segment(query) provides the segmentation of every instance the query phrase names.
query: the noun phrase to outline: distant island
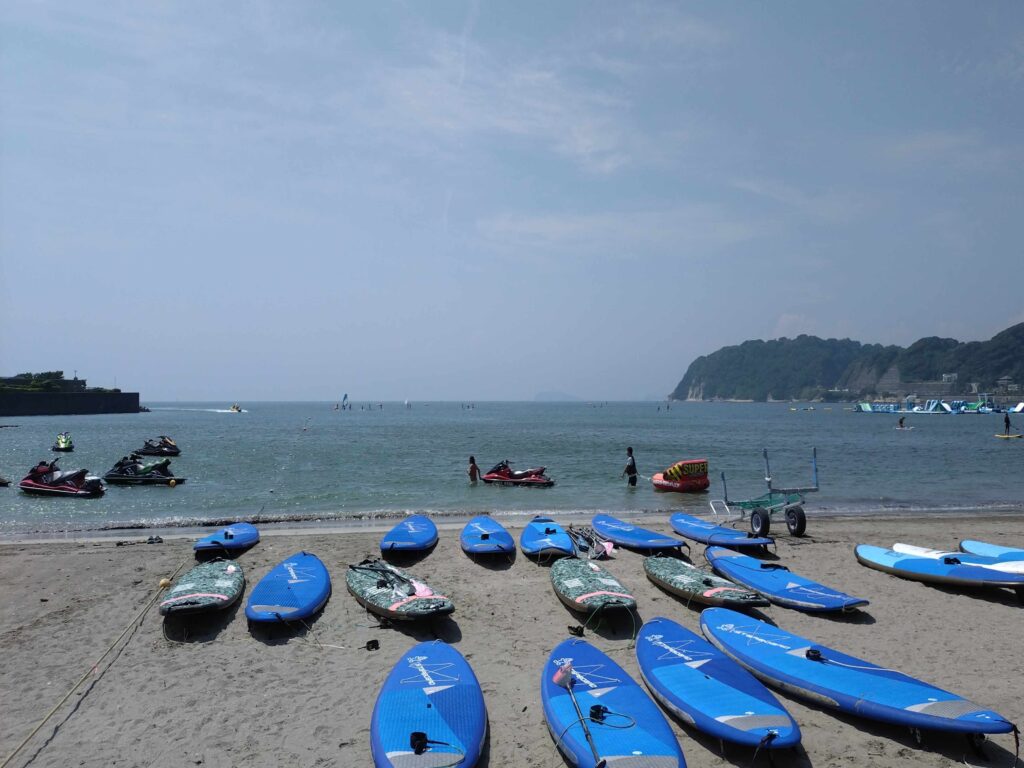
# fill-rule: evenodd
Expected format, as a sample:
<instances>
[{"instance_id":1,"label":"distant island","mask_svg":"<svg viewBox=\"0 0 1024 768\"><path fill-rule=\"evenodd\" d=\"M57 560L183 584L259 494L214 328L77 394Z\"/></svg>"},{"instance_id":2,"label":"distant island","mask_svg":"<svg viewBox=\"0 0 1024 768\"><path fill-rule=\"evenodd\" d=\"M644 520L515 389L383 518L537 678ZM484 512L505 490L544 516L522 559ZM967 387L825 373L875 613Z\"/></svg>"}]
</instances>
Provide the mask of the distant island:
<instances>
[{"instance_id":1,"label":"distant island","mask_svg":"<svg viewBox=\"0 0 1024 768\"><path fill-rule=\"evenodd\" d=\"M65 379L63 371L50 371L39 373L22 373L12 377L0 377L0 416L69 415L116 413L140 413L139 394L123 392L119 389L109 389L87 386L86 380L75 377L70 380Z\"/></svg>"},{"instance_id":2,"label":"distant island","mask_svg":"<svg viewBox=\"0 0 1024 768\"><path fill-rule=\"evenodd\" d=\"M1014 325L984 342L961 342L951 338L927 337L906 348L862 343L848 339L823 339L809 335L765 341L751 340L735 346L728 346L693 361L669 398L677 400L808 400L849 401L874 398L902 398L912 395L923 398L986 393L1019 399L1024 375L1024 323Z\"/></svg>"}]
</instances>

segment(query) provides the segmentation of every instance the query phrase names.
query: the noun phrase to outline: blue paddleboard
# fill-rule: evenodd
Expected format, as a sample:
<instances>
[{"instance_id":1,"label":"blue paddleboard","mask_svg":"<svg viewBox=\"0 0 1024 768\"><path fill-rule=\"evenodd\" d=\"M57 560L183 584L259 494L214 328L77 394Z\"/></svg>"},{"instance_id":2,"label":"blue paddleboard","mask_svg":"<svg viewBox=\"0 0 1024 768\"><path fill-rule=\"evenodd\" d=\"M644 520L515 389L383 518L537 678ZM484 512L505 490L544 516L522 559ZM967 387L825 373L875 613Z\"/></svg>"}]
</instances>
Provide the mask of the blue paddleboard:
<instances>
[{"instance_id":1,"label":"blue paddleboard","mask_svg":"<svg viewBox=\"0 0 1024 768\"><path fill-rule=\"evenodd\" d=\"M902 553L876 546L860 544L854 549L857 561L865 566L907 579L963 587L1006 587L1024 590L1024 573L1004 572L992 567L970 561L971 555L963 555L963 559L953 556L939 559ZM1003 565L1013 565L1018 564L1012 561Z\"/></svg>"},{"instance_id":2,"label":"blue paddleboard","mask_svg":"<svg viewBox=\"0 0 1024 768\"><path fill-rule=\"evenodd\" d=\"M524 528L520 537L520 546L524 554L537 557L542 556L550 557L571 556L575 554L573 542L568 533L557 523L547 516L535 516Z\"/></svg>"},{"instance_id":3,"label":"blue paddleboard","mask_svg":"<svg viewBox=\"0 0 1024 768\"><path fill-rule=\"evenodd\" d=\"M257 543L260 539L258 528L248 523L241 522L232 524L218 532L199 539L194 543L193 548L195 552L208 552L212 551L227 552L236 552L247 548Z\"/></svg>"},{"instance_id":4,"label":"blue paddleboard","mask_svg":"<svg viewBox=\"0 0 1024 768\"><path fill-rule=\"evenodd\" d=\"M460 534L460 543L462 550L468 554L478 555L482 554L511 553L515 551L515 544L513 538L503 526L489 516L483 515L474 518L467 523Z\"/></svg>"},{"instance_id":5,"label":"blue paddleboard","mask_svg":"<svg viewBox=\"0 0 1024 768\"><path fill-rule=\"evenodd\" d=\"M1024 549L1007 547L974 540L962 540L959 544L959 549L964 552L987 557L993 558L998 561L1007 562L1024 561Z\"/></svg>"},{"instance_id":6,"label":"blue paddleboard","mask_svg":"<svg viewBox=\"0 0 1024 768\"><path fill-rule=\"evenodd\" d=\"M726 548L711 546L706 549L705 557L717 573L758 593L777 605L807 612L847 611L867 605L869 600L848 595L789 571L786 567L774 562L766 562Z\"/></svg>"},{"instance_id":7,"label":"blue paddleboard","mask_svg":"<svg viewBox=\"0 0 1024 768\"><path fill-rule=\"evenodd\" d=\"M799 727L782 705L758 680L699 635L666 618L660 617L646 621L636 639L636 655L643 680L662 706L688 724L716 738L757 748L778 749L794 746L801 738Z\"/></svg>"},{"instance_id":8,"label":"blue paddleboard","mask_svg":"<svg viewBox=\"0 0 1024 768\"><path fill-rule=\"evenodd\" d=\"M634 765L649 768L685 768L685 761L680 746L663 714L640 686L614 661L582 639L567 639L554 649L544 666L541 677L541 697L547 725L558 747L575 768L595 768L597 761L583 726L588 728L598 756L610 765ZM580 711L574 705L568 689L557 683L556 678L570 684ZM594 706L608 709L598 718L594 717ZM580 712L586 720L582 723Z\"/></svg>"},{"instance_id":9,"label":"blue paddleboard","mask_svg":"<svg viewBox=\"0 0 1024 768\"><path fill-rule=\"evenodd\" d=\"M670 518L670 526L679 534L694 541L710 545L717 545L736 549L768 546L774 544L774 539L765 537L753 537L742 531L736 529L718 526L694 516L682 513L675 513Z\"/></svg>"},{"instance_id":10,"label":"blue paddleboard","mask_svg":"<svg viewBox=\"0 0 1024 768\"><path fill-rule=\"evenodd\" d=\"M854 715L912 728L968 733L1008 733L1014 727L997 713L983 708L956 695L894 670L884 668L820 645L779 628L737 612L721 608L708 608L701 615L701 629L712 643L762 680L798 697Z\"/></svg>"},{"instance_id":11,"label":"blue paddleboard","mask_svg":"<svg viewBox=\"0 0 1024 768\"><path fill-rule=\"evenodd\" d=\"M606 514L597 514L592 519L592 526L600 535L617 545L637 550L650 551L659 551L680 548L687 545L681 540L630 524Z\"/></svg>"},{"instance_id":12,"label":"blue paddleboard","mask_svg":"<svg viewBox=\"0 0 1024 768\"><path fill-rule=\"evenodd\" d=\"M394 526L382 539L380 543L381 552L396 551L422 551L432 547L438 542L438 531L436 526L430 518L422 515L412 515Z\"/></svg>"},{"instance_id":13,"label":"blue paddleboard","mask_svg":"<svg viewBox=\"0 0 1024 768\"><path fill-rule=\"evenodd\" d=\"M397 662L383 684L372 713L370 730L371 748L375 768L429 768L433 766L454 766L470 768L476 764L483 748L487 724L487 715L481 688L473 671L465 659L456 649L439 640L419 644L409 649ZM416 748L423 750L417 755Z\"/></svg>"},{"instance_id":14,"label":"blue paddleboard","mask_svg":"<svg viewBox=\"0 0 1024 768\"><path fill-rule=\"evenodd\" d=\"M331 583L330 576L323 562L312 553L299 552L280 563L264 576L250 593L246 607L246 617L253 622L293 621L309 617L318 611L327 601L331 593Z\"/></svg>"}]
</instances>

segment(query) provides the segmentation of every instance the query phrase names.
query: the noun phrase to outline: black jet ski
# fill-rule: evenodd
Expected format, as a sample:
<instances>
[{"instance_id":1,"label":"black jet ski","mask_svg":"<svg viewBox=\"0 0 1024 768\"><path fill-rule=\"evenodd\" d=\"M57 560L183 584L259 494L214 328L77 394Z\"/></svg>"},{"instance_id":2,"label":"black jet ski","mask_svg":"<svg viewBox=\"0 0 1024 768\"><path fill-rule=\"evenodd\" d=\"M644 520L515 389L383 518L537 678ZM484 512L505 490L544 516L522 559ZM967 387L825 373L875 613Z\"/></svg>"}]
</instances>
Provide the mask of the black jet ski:
<instances>
[{"instance_id":1,"label":"black jet ski","mask_svg":"<svg viewBox=\"0 0 1024 768\"><path fill-rule=\"evenodd\" d=\"M10 485L10 481L0 476L0 487L6 487Z\"/></svg>"},{"instance_id":2,"label":"black jet ski","mask_svg":"<svg viewBox=\"0 0 1024 768\"><path fill-rule=\"evenodd\" d=\"M96 498L102 496L105 490L99 477L89 475L87 469L80 469L65 471L59 470L56 459L50 462L43 461L31 469L28 474L19 484L19 488L26 493L38 495Z\"/></svg>"},{"instance_id":3,"label":"black jet ski","mask_svg":"<svg viewBox=\"0 0 1024 768\"><path fill-rule=\"evenodd\" d=\"M182 452L173 439L165 435L161 435L155 439L147 439L143 447L135 452L140 455L163 456L178 456Z\"/></svg>"},{"instance_id":4,"label":"black jet ski","mask_svg":"<svg viewBox=\"0 0 1024 768\"><path fill-rule=\"evenodd\" d=\"M126 485L167 485L172 487L178 484L185 482L186 478L175 477L169 468L170 459L164 458L149 462L144 462L137 453L130 456L121 458L102 478L109 484Z\"/></svg>"}]
</instances>

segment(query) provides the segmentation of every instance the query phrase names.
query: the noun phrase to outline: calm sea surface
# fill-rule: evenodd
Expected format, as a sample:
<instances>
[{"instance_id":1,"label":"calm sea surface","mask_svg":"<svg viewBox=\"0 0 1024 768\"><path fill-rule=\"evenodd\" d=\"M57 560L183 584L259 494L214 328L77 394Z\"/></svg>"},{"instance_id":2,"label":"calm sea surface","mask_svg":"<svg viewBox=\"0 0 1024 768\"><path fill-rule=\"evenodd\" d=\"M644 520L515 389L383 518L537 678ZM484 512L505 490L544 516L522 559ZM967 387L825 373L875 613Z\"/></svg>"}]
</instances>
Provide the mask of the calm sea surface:
<instances>
[{"instance_id":1,"label":"calm sea surface","mask_svg":"<svg viewBox=\"0 0 1024 768\"><path fill-rule=\"evenodd\" d=\"M777 485L809 485L811 447L817 446L821 491L809 500L808 511L848 512L977 509L1024 511L1024 440L995 440L992 434L1002 431L1002 415L908 416L912 431L895 431L896 417L853 413L838 406L792 411L789 404L674 404L669 411L655 403L609 403L603 406L580 403L476 403L472 410L455 403L384 403L384 409L335 411L332 403L274 403L245 403L246 414L225 413L223 404L153 404L149 414L4 418L0 422L18 427L0 429L0 474L15 483L0 492L0 533L91 530L135 524L160 527L257 516L299 520L394 516L413 510L453 516L483 513L523 515L545 510L557 514L682 509L704 513L708 499L721 497L720 472L726 471L731 497L744 498L764 492L762 448L768 448ZM61 458L64 469L85 467L102 476L119 457L142 445L144 438L166 433L177 440L183 454L172 461L172 471L189 479L179 487L110 487L102 499L32 498L15 486L35 462L55 456L49 449L57 432L70 429L77 449ZM647 476L682 458L709 458L713 480L709 495L656 494L644 479L632 490L620 479L627 444L634 447L640 472ZM521 468L544 464L557 483L551 490L468 485L464 469L471 453L484 471L505 457ZM1016 415L1016 426L1024 428L1024 416Z\"/></svg>"}]
</instances>

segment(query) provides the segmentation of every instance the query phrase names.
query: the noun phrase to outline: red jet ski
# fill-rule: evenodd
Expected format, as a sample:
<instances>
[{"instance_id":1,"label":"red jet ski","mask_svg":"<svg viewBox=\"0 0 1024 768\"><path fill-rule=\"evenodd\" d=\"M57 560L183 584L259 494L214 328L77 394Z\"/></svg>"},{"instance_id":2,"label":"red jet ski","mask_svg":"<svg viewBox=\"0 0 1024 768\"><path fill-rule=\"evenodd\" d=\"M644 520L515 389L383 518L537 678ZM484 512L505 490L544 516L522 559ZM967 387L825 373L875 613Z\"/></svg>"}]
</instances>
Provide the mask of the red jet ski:
<instances>
[{"instance_id":1,"label":"red jet ski","mask_svg":"<svg viewBox=\"0 0 1024 768\"><path fill-rule=\"evenodd\" d=\"M28 494L40 495L94 498L102 496L105 490L99 477L89 475L86 469L63 471L57 468L57 459L50 462L41 462L30 470L29 474L19 483L19 488Z\"/></svg>"},{"instance_id":2,"label":"red jet ski","mask_svg":"<svg viewBox=\"0 0 1024 768\"><path fill-rule=\"evenodd\" d=\"M512 470L507 459L495 466L481 478L485 483L509 486L550 487L554 485L555 481L544 474L546 467L540 467L517 471Z\"/></svg>"}]
</instances>

